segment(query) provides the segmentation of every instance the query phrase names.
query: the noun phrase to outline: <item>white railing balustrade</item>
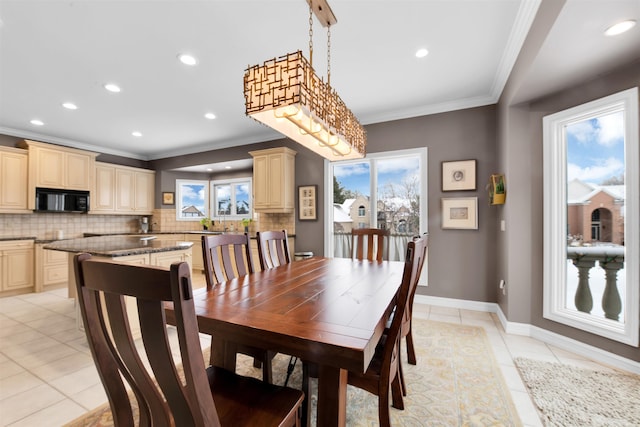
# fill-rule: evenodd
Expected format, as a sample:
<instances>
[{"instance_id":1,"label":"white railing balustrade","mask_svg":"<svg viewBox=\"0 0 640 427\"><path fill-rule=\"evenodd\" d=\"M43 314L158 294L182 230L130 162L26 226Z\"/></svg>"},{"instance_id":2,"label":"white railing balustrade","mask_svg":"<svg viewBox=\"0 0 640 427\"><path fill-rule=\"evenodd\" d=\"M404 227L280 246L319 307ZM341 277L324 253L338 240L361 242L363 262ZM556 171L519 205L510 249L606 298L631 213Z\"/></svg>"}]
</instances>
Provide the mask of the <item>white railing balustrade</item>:
<instances>
[{"instance_id":1,"label":"white railing balustrade","mask_svg":"<svg viewBox=\"0 0 640 427\"><path fill-rule=\"evenodd\" d=\"M415 234L391 234L389 237L389 261L404 261L407 245L411 241ZM350 232L346 233L335 232L333 235L334 243L333 247L334 257L349 258L351 257L352 234Z\"/></svg>"},{"instance_id":2,"label":"white railing balustrade","mask_svg":"<svg viewBox=\"0 0 640 427\"><path fill-rule=\"evenodd\" d=\"M590 281L590 270L595 267L596 263L605 271L605 287L601 302L605 317L612 320L618 321L622 310L622 303L619 291L617 274L624 266L624 258L625 250L624 246L567 246L567 257L578 268L578 283L574 299L577 310L590 314L593 308L592 285Z\"/></svg>"}]
</instances>

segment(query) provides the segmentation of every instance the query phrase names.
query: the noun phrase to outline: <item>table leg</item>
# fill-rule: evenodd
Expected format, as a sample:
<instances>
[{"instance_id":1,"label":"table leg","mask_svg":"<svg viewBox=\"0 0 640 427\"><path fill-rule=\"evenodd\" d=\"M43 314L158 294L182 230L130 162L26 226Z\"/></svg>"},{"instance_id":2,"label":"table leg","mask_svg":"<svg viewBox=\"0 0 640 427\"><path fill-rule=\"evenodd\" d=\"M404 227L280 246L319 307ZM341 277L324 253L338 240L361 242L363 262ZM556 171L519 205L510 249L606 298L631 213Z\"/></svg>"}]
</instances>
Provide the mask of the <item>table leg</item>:
<instances>
[{"instance_id":1,"label":"table leg","mask_svg":"<svg viewBox=\"0 0 640 427\"><path fill-rule=\"evenodd\" d=\"M317 426L330 426L328 425L342 426L346 426L346 406L347 376L348 372L346 370L324 365L319 365L318 386Z\"/></svg>"},{"instance_id":2,"label":"table leg","mask_svg":"<svg viewBox=\"0 0 640 427\"><path fill-rule=\"evenodd\" d=\"M228 341L217 339L213 336L211 347L210 365L220 367L235 372L237 351L236 353L237 344Z\"/></svg>"}]
</instances>

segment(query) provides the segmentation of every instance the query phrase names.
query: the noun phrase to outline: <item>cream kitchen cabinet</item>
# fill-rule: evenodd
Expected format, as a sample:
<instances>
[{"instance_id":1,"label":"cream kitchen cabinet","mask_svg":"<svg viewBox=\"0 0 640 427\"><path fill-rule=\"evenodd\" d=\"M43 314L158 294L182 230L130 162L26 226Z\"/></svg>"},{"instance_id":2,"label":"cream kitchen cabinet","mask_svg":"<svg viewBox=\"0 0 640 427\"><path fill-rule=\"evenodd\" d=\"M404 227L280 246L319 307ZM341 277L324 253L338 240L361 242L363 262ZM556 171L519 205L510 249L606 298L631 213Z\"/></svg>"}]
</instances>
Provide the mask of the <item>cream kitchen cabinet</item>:
<instances>
[{"instance_id":1,"label":"cream kitchen cabinet","mask_svg":"<svg viewBox=\"0 0 640 427\"><path fill-rule=\"evenodd\" d=\"M28 149L28 191L27 200L29 209L35 209L35 187L79 190L90 190L93 184L95 167L95 158L98 153L64 147L29 140L25 140L18 145Z\"/></svg>"},{"instance_id":2,"label":"cream kitchen cabinet","mask_svg":"<svg viewBox=\"0 0 640 427\"><path fill-rule=\"evenodd\" d=\"M290 213L294 211L295 201L294 185L295 181L295 158L296 152L286 147L276 148L250 152L253 158L253 207L255 211L267 213Z\"/></svg>"},{"instance_id":3,"label":"cream kitchen cabinet","mask_svg":"<svg viewBox=\"0 0 640 427\"><path fill-rule=\"evenodd\" d=\"M27 202L28 156L26 150L9 147L0 147L0 213L32 213L27 208Z\"/></svg>"},{"instance_id":4,"label":"cream kitchen cabinet","mask_svg":"<svg viewBox=\"0 0 640 427\"><path fill-rule=\"evenodd\" d=\"M202 243L201 239L203 234L184 234L184 241L189 241L193 243L192 250L192 260L191 264L193 270L200 272L204 270L204 261L203 256Z\"/></svg>"},{"instance_id":5,"label":"cream kitchen cabinet","mask_svg":"<svg viewBox=\"0 0 640 427\"><path fill-rule=\"evenodd\" d=\"M34 291L34 240L12 240L0 242L0 294L4 296Z\"/></svg>"},{"instance_id":6,"label":"cream kitchen cabinet","mask_svg":"<svg viewBox=\"0 0 640 427\"><path fill-rule=\"evenodd\" d=\"M69 271L68 270L68 258L66 252L43 249L44 244L35 244L35 257L36 265L35 292L42 292L48 288L52 288L67 284Z\"/></svg>"},{"instance_id":7,"label":"cream kitchen cabinet","mask_svg":"<svg viewBox=\"0 0 640 427\"><path fill-rule=\"evenodd\" d=\"M154 207L154 200L155 172L149 170L96 162L95 173L95 187L92 192L90 213L111 214L151 215Z\"/></svg>"}]
</instances>

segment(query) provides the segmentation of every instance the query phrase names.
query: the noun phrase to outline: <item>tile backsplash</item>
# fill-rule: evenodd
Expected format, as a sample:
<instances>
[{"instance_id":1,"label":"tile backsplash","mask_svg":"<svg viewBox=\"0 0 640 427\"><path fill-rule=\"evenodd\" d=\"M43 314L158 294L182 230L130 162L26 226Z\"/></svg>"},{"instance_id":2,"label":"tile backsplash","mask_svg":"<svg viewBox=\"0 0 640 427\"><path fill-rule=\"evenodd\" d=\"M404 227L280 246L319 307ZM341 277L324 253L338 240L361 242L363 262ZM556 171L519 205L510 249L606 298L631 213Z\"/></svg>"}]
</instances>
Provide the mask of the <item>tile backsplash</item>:
<instances>
[{"instance_id":1,"label":"tile backsplash","mask_svg":"<svg viewBox=\"0 0 640 427\"><path fill-rule=\"evenodd\" d=\"M139 216L127 215L104 215L82 214L52 213L35 213L33 214L0 214L0 237L34 237L41 240L53 240L58 239L60 233L62 238L81 238L85 232L100 233L119 233L140 232Z\"/></svg>"},{"instance_id":2,"label":"tile backsplash","mask_svg":"<svg viewBox=\"0 0 640 427\"><path fill-rule=\"evenodd\" d=\"M132 215L105 215L54 213L35 213L33 214L0 214L0 237L33 237L39 240L52 240L84 237L82 233L140 233L140 216ZM164 232L197 231L202 230L202 226L199 221L177 221L174 209L156 209L149 218L150 232ZM266 230L280 230L285 229L291 235L295 234L295 214L262 214L255 215L250 227L251 232ZM242 231L243 227L240 221L229 221L221 222L216 219L212 230L221 231L225 228L236 231Z\"/></svg>"}]
</instances>

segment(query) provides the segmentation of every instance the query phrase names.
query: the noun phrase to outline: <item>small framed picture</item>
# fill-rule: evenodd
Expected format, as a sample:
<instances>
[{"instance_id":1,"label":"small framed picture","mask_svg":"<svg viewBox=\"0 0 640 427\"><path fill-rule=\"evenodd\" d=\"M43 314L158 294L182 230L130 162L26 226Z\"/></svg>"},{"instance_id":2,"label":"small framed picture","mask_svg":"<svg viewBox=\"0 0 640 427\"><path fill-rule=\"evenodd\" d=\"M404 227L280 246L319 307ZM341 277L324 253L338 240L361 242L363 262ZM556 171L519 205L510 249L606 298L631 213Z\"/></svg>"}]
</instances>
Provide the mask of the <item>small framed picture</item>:
<instances>
[{"instance_id":1,"label":"small framed picture","mask_svg":"<svg viewBox=\"0 0 640 427\"><path fill-rule=\"evenodd\" d=\"M317 185L311 185L307 186L298 186L298 204L299 202L298 212L299 220L317 220Z\"/></svg>"},{"instance_id":2,"label":"small framed picture","mask_svg":"<svg viewBox=\"0 0 640 427\"><path fill-rule=\"evenodd\" d=\"M451 161L442 162L442 191L453 191L476 190L476 160L472 159L473 160Z\"/></svg>"},{"instance_id":3,"label":"small framed picture","mask_svg":"<svg viewBox=\"0 0 640 427\"><path fill-rule=\"evenodd\" d=\"M162 192L162 204L165 205L174 205L175 203L175 197L174 199L175 193L173 192Z\"/></svg>"},{"instance_id":4,"label":"small framed picture","mask_svg":"<svg viewBox=\"0 0 640 427\"><path fill-rule=\"evenodd\" d=\"M468 197L466 198L442 198L442 229L478 229L478 220L477 197Z\"/></svg>"}]
</instances>

